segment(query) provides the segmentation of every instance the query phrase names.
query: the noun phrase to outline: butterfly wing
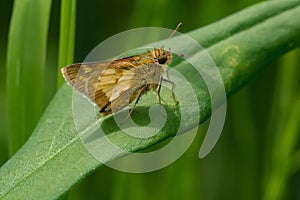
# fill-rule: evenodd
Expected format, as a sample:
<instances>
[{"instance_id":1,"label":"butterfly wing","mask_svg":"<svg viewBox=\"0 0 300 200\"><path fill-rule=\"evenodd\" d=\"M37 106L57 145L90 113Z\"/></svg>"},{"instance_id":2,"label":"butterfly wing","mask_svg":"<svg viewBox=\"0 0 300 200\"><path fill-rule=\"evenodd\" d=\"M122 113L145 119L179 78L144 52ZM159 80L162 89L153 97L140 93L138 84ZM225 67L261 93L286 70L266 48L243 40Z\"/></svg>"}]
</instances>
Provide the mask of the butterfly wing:
<instances>
[{"instance_id":1,"label":"butterfly wing","mask_svg":"<svg viewBox=\"0 0 300 200\"><path fill-rule=\"evenodd\" d=\"M105 107L107 103L109 98L105 91L108 91L112 89L116 81L117 75L112 76L111 79L104 79L106 82L105 86L104 91L102 90L98 91L97 88L99 88L99 78L104 72L108 70L109 63L101 62L97 63L80 63L67 66L62 69L62 73L67 82L71 85L78 91L100 107L100 108Z\"/></svg>"},{"instance_id":2,"label":"butterfly wing","mask_svg":"<svg viewBox=\"0 0 300 200\"><path fill-rule=\"evenodd\" d=\"M126 58L127 59L122 59L111 62L104 62L86 63L74 64L63 68L62 73L67 82L71 85L78 91L100 107L100 112L104 115L110 114L112 111L116 112L122 109L132 102L136 97L149 90L147 80L150 80L154 72L161 68L156 65L146 64L142 62L132 62L132 59ZM157 78L156 82L158 82Z\"/></svg>"}]
</instances>

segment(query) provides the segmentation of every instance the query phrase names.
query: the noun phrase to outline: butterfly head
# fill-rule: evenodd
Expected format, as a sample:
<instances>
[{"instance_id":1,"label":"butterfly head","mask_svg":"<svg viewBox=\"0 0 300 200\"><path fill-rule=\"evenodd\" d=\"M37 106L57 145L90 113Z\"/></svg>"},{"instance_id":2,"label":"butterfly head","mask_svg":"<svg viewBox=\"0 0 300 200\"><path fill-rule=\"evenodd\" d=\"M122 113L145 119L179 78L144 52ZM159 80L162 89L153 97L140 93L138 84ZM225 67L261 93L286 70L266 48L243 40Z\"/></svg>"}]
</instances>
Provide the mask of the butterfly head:
<instances>
[{"instance_id":1,"label":"butterfly head","mask_svg":"<svg viewBox=\"0 0 300 200\"><path fill-rule=\"evenodd\" d=\"M160 48L154 48L153 55L153 57L158 64L165 65L169 64L171 60L171 53L170 49L169 51L164 50L164 48L162 47Z\"/></svg>"},{"instance_id":2,"label":"butterfly head","mask_svg":"<svg viewBox=\"0 0 300 200\"><path fill-rule=\"evenodd\" d=\"M169 51L164 50L164 46L160 47L162 48L154 48L154 51L152 52L152 56L155 61L159 64L164 65L168 65L171 61L171 52L170 48ZM182 25L181 21L177 26L175 30L172 32L167 40L168 42L176 32Z\"/></svg>"}]
</instances>

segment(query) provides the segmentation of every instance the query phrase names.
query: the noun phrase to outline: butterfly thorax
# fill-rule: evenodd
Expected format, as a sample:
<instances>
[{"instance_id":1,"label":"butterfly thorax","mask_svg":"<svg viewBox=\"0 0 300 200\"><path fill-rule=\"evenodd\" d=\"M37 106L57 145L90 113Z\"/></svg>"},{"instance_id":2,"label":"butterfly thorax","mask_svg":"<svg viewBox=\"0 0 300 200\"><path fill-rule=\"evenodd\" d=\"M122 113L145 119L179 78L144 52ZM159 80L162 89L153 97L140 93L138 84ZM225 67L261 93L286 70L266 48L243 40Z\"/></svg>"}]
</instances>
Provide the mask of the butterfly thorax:
<instances>
[{"instance_id":1,"label":"butterfly thorax","mask_svg":"<svg viewBox=\"0 0 300 200\"><path fill-rule=\"evenodd\" d=\"M116 62L130 62L138 65L141 64L156 64L164 66L167 66L171 61L171 52L169 51L164 50L162 46L161 48L154 48L154 50L153 51L149 51L145 53L140 55L136 55L120 59L115 61Z\"/></svg>"}]
</instances>

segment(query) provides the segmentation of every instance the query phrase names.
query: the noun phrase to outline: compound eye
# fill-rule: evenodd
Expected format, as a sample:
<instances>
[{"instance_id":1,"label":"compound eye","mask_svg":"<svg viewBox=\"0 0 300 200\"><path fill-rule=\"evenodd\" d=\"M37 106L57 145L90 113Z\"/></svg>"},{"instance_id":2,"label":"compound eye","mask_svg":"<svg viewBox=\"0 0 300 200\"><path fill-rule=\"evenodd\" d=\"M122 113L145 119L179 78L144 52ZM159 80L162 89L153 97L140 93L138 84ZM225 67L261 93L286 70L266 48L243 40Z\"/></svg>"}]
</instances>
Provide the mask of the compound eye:
<instances>
[{"instance_id":1,"label":"compound eye","mask_svg":"<svg viewBox=\"0 0 300 200\"><path fill-rule=\"evenodd\" d=\"M167 60L167 56L165 55L163 56L158 58L158 63L161 64L165 64Z\"/></svg>"}]
</instances>

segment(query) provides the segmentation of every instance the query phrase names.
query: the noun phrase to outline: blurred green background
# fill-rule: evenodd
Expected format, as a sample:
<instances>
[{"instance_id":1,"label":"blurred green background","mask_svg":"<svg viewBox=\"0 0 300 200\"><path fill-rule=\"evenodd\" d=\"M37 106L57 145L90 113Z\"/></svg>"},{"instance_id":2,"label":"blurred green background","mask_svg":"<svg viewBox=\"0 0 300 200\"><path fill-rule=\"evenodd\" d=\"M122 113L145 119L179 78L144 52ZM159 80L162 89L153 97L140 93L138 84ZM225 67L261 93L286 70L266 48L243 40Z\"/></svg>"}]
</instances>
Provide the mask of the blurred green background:
<instances>
[{"instance_id":1,"label":"blurred green background","mask_svg":"<svg viewBox=\"0 0 300 200\"><path fill-rule=\"evenodd\" d=\"M105 167L101 167L70 190L63 198L70 199L206 199L300 199L300 147L299 114L296 110L295 99L299 102L300 50L294 50L268 67L245 87L228 101L228 109L225 127L220 139L211 153L203 159L198 159L198 153L201 143L201 133L194 141L191 147L182 157L171 165L159 171L142 174L128 174ZM197 1L187 0L154 0L150 1L132 0L125 0L104 1L94 0L88 1L78 0L77 5L74 62L80 62L100 42L113 35L129 29L148 26L164 27L172 29L181 21L183 25L179 32L186 32L213 22L259 1L249 0L225 2L224 0ZM0 3L0 134L0 165L4 164L9 159L9 147L8 143L9 133L8 102L6 96L7 91L6 80L6 63L8 34L13 5L14 1L7 0ZM53 0L52 4L48 36L44 82L44 95L43 108L45 108L57 90L57 80L60 10L61 1ZM207 124L203 124L198 130L204 129ZM34 120L29 122L34 125L38 122ZM18 114L23 114L21 109Z\"/></svg>"}]
</instances>

